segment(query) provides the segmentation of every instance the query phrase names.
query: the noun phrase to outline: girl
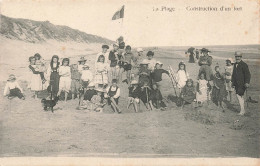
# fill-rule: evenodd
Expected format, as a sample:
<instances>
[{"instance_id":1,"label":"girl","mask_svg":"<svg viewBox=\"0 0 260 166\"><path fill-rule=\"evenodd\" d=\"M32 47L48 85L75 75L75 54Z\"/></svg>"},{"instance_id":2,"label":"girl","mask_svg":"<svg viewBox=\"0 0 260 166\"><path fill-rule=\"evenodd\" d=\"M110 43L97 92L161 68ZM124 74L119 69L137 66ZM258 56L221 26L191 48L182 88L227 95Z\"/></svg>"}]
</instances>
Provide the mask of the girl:
<instances>
[{"instance_id":1,"label":"girl","mask_svg":"<svg viewBox=\"0 0 260 166\"><path fill-rule=\"evenodd\" d=\"M149 87L147 82L144 82L144 84L141 88L140 97L141 100L145 105L147 109L148 110L152 111L154 109L153 106L151 98L151 88Z\"/></svg>"},{"instance_id":2,"label":"girl","mask_svg":"<svg viewBox=\"0 0 260 166\"><path fill-rule=\"evenodd\" d=\"M28 88L32 90L33 91L34 91L33 99L34 98L36 99L38 96L38 92L42 90L43 90L43 86L40 74L40 72L35 70L36 68L35 61L35 57L31 56L33 57L29 57L30 65L29 64L30 76L30 82L28 86Z\"/></svg>"},{"instance_id":3,"label":"girl","mask_svg":"<svg viewBox=\"0 0 260 166\"><path fill-rule=\"evenodd\" d=\"M8 99L13 99L11 98L18 97L20 99L25 100L25 97L24 97L22 88L21 88L16 80L16 79L15 75L11 74L9 77L9 79L8 79L4 89L4 96L8 96Z\"/></svg>"},{"instance_id":4,"label":"girl","mask_svg":"<svg viewBox=\"0 0 260 166\"><path fill-rule=\"evenodd\" d=\"M196 93L195 88L193 82L193 80L192 79L188 79L186 82L186 84L182 89L180 97L182 98L183 102L181 108L182 110L184 106L187 103L191 104L191 105L193 109L193 101L194 101L196 97Z\"/></svg>"},{"instance_id":5,"label":"girl","mask_svg":"<svg viewBox=\"0 0 260 166\"><path fill-rule=\"evenodd\" d=\"M197 86L196 99L200 107L201 106L202 106L204 102L208 100L208 88L207 84L208 86L208 82L209 81L205 80L205 75L203 71L200 75L200 79L198 81Z\"/></svg>"},{"instance_id":6,"label":"girl","mask_svg":"<svg viewBox=\"0 0 260 166\"><path fill-rule=\"evenodd\" d=\"M64 58L62 61L62 64L59 69L60 80L59 83L59 89L58 96L60 96L61 91L64 91L65 93L65 103L67 100L68 94L70 90L71 86L71 73L70 69L71 70L69 66L69 60L68 58Z\"/></svg>"},{"instance_id":7,"label":"girl","mask_svg":"<svg viewBox=\"0 0 260 166\"><path fill-rule=\"evenodd\" d=\"M103 55L100 55L96 64L95 69L96 69L95 74L95 83L98 84L98 87L102 87L106 88L106 87L108 84L108 66L106 62L105 64L105 61L103 60L105 60Z\"/></svg>"},{"instance_id":8,"label":"girl","mask_svg":"<svg viewBox=\"0 0 260 166\"><path fill-rule=\"evenodd\" d=\"M234 90L233 86L232 88L231 76L232 78L233 68L233 62L232 58L230 58L226 60L225 73L225 84L227 92L229 97L229 101L232 102L232 93Z\"/></svg>"},{"instance_id":9,"label":"girl","mask_svg":"<svg viewBox=\"0 0 260 166\"><path fill-rule=\"evenodd\" d=\"M186 84L186 82L189 78L189 75L187 71L186 70L186 66L184 62L180 62L179 64L179 68L177 72L177 77L176 75L177 79L177 86L179 90L179 94L181 93L182 89Z\"/></svg>"},{"instance_id":10,"label":"girl","mask_svg":"<svg viewBox=\"0 0 260 166\"><path fill-rule=\"evenodd\" d=\"M83 67L85 64L87 60L83 57L82 56L78 62L79 62L78 69L78 71L81 73L83 69Z\"/></svg>"},{"instance_id":11,"label":"girl","mask_svg":"<svg viewBox=\"0 0 260 166\"><path fill-rule=\"evenodd\" d=\"M134 106L135 112L139 112L140 108L140 102L139 95L141 90L137 80L133 80L131 83L131 86L129 88L129 93L128 102L127 109L129 109L130 105L133 104Z\"/></svg>"},{"instance_id":12,"label":"girl","mask_svg":"<svg viewBox=\"0 0 260 166\"><path fill-rule=\"evenodd\" d=\"M215 72L213 81L214 85L212 93L212 98L214 103L215 102L218 106L218 109L220 106L223 110L224 113L224 108L222 104L223 99L226 97L225 81L224 76L220 74L219 70L220 70L219 66L216 66L215 68L216 74Z\"/></svg>"},{"instance_id":13,"label":"girl","mask_svg":"<svg viewBox=\"0 0 260 166\"><path fill-rule=\"evenodd\" d=\"M120 94L120 89L117 85L117 80L115 79L112 80L112 85L106 89L107 94L105 94L105 98L109 99L108 100L108 105L111 105L114 112L118 112L119 115L121 112L118 106Z\"/></svg>"},{"instance_id":14,"label":"girl","mask_svg":"<svg viewBox=\"0 0 260 166\"><path fill-rule=\"evenodd\" d=\"M47 72L50 78L50 81L48 89L49 92L52 93L53 96L56 97L59 90L59 80L60 82L59 69L60 65L59 58L57 55L54 55L51 60L49 68L48 68Z\"/></svg>"},{"instance_id":15,"label":"girl","mask_svg":"<svg viewBox=\"0 0 260 166\"><path fill-rule=\"evenodd\" d=\"M43 62L40 54L38 53L37 53L34 55L35 61L36 59L35 63L36 67L36 71L39 71L40 77L41 75L42 82L43 84L47 81L44 76L44 73L46 70L44 62Z\"/></svg>"}]
</instances>

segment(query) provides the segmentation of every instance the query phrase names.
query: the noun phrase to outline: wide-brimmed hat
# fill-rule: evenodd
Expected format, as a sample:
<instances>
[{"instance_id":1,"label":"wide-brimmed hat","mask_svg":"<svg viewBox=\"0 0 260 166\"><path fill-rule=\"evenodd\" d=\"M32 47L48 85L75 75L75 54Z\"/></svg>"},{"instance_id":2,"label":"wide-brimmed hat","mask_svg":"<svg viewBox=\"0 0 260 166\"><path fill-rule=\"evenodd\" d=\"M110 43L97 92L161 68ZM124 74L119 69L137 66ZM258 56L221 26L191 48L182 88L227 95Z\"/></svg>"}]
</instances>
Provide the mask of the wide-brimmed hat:
<instances>
[{"instance_id":1,"label":"wide-brimmed hat","mask_svg":"<svg viewBox=\"0 0 260 166\"><path fill-rule=\"evenodd\" d=\"M107 45L102 45L102 49L103 48L109 49L109 46Z\"/></svg>"},{"instance_id":2,"label":"wide-brimmed hat","mask_svg":"<svg viewBox=\"0 0 260 166\"><path fill-rule=\"evenodd\" d=\"M16 80L16 78L14 74L10 74L8 80L6 81Z\"/></svg>"},{"instance_id":3,"label":"wide-brimmed hat","mask_svg":"<svg viewBox=\"0 0 260 166\"><path fill-rule=\"evenodd\" d=\"M209 49L203 48L201 50L202 53L205 52L207 53L212 51L207 50Z\"/></svg>"},{"instance_id":4,"label":"wide-brimmed hat","mask_svg":"<svg viewBox=\"0 0 260 166\"><path fill-rule=\"evenodd\" d=\"M87 65L83 65L82 69L83 68L84 69L85 68L89 68L87 69L91 68Z\"/></svg>"},{"instance_id":5,"label":"wide-brimmed hat","mask_svg":"<svg viewBox=\"0 0 260 166\"><path fill-rule=\"evenodd\" d=\"M242 52L236 51L234 55L236 56L234 57L242 57Z\"/></svg>"},{"instance_id":6,"label":"wide-brimmed hat","mask_svg":"<svg viewBox=\"0 0 260 166\"><path fill-rule=\"evenodd\" d=\"M230 61L231 63L235 63L234 62L232 58L228 58L227 60L226 58L226 61Z\"/></svg>"},{"instance_id":7,"label":"wide-brimmed hat","mask_svg":"<svg viewBox=\"0 0 260 166\"><path fill-rule=\"evenodd\" d=\"M78 62L86 62L87 60L83 57L82 56Z\"/></svg>"},{"instance_id":8,"label":"wide-brimmed hat","mask_svg":"<svg viewBox=\"0 0 260 166\"><path fill-rule=\"evenodd\" d=\"M132 85L139 84L137 80L132 80L131 83Z\"/></svg>"},{"instance_id":9,"label":"wide-brimmed hat","mask_svg":"<svg viewBox=\"0 0 260 166\"><path fill-rule=\"evenodd\" d=\"M143 52L143 49L141 48L137 48L137 52Z\"/></svg>"},{"instance_id":10,"label":"wide-brimmed hat","mask_svg":"<svg viewBox=\"0 0 260 166\"><path fill-rule=\"evenodd\" d=\"M163 63L159 61L157 61L156 64L163 65Z\"/></svg>"}]
</instances>

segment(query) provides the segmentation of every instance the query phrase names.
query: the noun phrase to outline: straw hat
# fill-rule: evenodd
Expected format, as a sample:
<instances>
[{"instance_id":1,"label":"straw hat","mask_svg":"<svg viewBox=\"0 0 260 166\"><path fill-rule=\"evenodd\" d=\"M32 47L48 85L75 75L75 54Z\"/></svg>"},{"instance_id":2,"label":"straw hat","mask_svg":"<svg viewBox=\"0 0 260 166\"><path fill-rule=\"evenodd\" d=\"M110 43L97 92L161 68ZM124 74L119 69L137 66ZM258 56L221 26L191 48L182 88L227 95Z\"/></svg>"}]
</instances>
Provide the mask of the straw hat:
<instances>
[{"instance_id":1,"label":"straw hat","mask_svg":"<svg viewBox=\"0 0 260 166\"><path fill-rule=\"evenodd\" d=\"M82 56L78 62L86 62L87 60L83 57Z\"/></svg>"},{"instance_id":2,"label":"straw hat","mask_svg":"<svg viewBox=\"0 0 260 166\"><path fill-rule=\"evenodd\" d=\"M157 61L156 64L163 65L163 63L159 61Z\"/></svg>"},{"instance_id":3,"label":"straw hat","mask_svg":"<svg viewBox=\"0 0 260 166\"><path fill-rule=\"evenodd\" d=\"M10 74L8 80L6 81L16 80L16 78L14 74Z\"/></svg>"}]
</instances>

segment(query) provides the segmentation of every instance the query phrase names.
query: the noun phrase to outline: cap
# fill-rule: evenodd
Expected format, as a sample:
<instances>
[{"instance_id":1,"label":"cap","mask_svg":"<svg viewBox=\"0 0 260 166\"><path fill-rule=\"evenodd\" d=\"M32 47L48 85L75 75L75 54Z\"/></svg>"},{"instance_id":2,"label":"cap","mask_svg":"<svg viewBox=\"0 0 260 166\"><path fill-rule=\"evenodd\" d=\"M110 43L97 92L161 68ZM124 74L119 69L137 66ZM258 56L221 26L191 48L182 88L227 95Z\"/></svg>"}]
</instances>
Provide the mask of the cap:
<instances>
[{"instance_id":1,"label":"cap","mask_svg":"<svg viewBox=\"0 0 260 166\"><path fill-rule=\"evenodd\" d=\"M236 57L242 57L242 52L236 51L235 54Z\"/></svg>"}]
</instances>

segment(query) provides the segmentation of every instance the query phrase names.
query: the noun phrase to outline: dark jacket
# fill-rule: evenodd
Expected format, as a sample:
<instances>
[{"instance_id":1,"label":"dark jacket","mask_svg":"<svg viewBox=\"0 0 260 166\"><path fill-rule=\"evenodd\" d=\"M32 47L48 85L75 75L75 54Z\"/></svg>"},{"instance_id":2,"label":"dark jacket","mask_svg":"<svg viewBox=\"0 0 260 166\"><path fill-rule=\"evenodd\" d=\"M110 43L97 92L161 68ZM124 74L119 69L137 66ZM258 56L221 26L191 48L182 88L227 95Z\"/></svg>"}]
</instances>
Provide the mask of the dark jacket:
<instances>
[{"instance_id":1,"label":"dark jacket","mask_svg":"<svg viewBox=\"0 0 260 166\"><path fill-rule=\"evenodd\" d=\"M234 85L237 93L237 94L242 95L243 95L246 88L245 89L245 84L248 83L248 84L250 83L251 75L247 64L241 60L239 63L235 63L234 66L233 71L232 78L231 82L232 80L233 87Z\"/></svg>"}]
</instances>

